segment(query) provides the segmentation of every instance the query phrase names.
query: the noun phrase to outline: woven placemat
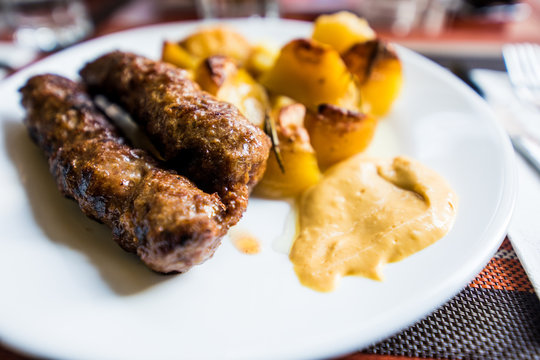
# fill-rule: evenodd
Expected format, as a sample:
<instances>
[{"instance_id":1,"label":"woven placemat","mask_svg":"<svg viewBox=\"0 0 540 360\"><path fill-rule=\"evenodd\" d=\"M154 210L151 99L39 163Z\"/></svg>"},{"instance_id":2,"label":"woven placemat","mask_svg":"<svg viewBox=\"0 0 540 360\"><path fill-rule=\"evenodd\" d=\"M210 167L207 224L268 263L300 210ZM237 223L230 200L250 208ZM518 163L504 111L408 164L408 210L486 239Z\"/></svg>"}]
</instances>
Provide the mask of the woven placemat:
<instances>
[{"instance_id":1,"label":"woven placemat","mask_svg":"<svg viewBox=\"0 0 540 360\"><path fill-rule=\"evenodd\" d=\"M453 299L424 319L398 334L366 349L359 353L344 357L348 360L429 358L434 359L487 360L540 360L540 302L509 241L505 239L498 251L479 275Z\"/></svg>"}]
</instances>

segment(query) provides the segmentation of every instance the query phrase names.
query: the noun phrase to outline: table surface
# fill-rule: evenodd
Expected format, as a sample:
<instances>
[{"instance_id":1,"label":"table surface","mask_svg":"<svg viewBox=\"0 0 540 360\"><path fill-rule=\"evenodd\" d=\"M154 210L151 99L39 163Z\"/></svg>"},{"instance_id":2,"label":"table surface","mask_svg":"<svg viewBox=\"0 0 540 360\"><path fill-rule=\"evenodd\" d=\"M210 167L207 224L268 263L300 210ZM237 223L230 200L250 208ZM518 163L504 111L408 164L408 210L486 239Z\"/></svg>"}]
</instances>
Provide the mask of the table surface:
<instances>
[{"instance_id":1,"label":"table surface","mask_svg":"<svg viewBox=\"0 0 540 360\"><path fill-rule=\"evenodd\" d=\"M425 318L396 335L360 351L340 358L350 360L445 359L540 359L540 302L509 241L505 239L498 251L478 276L455 297ZM478 67L501 68L500 48L504 43L528 41L540 43L540 0L529 0L530 16L524 21L513 23L487 23L480 21L454 20L438 35L427 35L419 31L413 31L405 36L398 36L383 29L376 29L383 37L417 50L447 65L459 62L466 67ZM114 1L86 0L95 26L94 37L139 26L174 21L196 19L196 12L190 2L152 1L140 0L132 1L120 0ZM310 20L318 14L317 8L307 6L301 13L301 5L309 2L296 0L282 3L283 17ZM0 345L0 360L26 360L34 358L20 354ZM333 1L337 9L348 1Z\"/></svg>"}]
</instances>

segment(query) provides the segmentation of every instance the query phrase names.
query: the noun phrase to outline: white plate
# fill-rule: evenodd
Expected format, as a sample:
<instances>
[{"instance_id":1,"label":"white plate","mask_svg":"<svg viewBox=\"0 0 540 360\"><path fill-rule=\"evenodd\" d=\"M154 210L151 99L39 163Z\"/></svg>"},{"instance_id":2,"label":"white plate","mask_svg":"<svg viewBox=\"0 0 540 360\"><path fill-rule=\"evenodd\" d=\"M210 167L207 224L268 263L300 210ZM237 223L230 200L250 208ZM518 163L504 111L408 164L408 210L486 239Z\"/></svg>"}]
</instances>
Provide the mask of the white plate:
<instances>
[{"instance_id":1,"label":"white plate","mask_svg":"<svg viewBox=\"0 0 540 360\"><path fill-rule=\"evenodd\" d=\"M54 72L74 78L82 64L112 49L131 50L155 58L159 58L162 39L181 39L201 23L184 23L138 29L93 40L50 57L16 74L0 84L0 149L0 182L2 245L0 253L0 339L7 345L25 352L52 358L76 359L245 358L316 358L333 356L357 350L394 333L423 317L456 293L472 279L488 261L504 236L513 205L515 186L511 147L505 135L482 100L446 71L422 57L404 49L399 51L405 66L405 85L392 113L382 121L372 152L380 155L407 154L435 169L449 181L460 198L458 217L451 232L439 242L401 262L387 266L384 283L351 277L344 279L336 291L328 294L318 293L300 285L286 255L279 251L279 237L286 225L289 206L284 202L253 199L239 227L253 232L262 243L262 253L250 256L239 253L227 237L212 259L181 276L161 276L148 271L135 256L123 252L111 239L110 230L82 216L75 203L63 198L57 191L42 154L29 139L21 122L23 114L17 90L31 74ZM244 20L230 23L252 40L272 40L280 44L294 37L309 36L311 24L291 21Z\"/></svg>"}]
</instances>

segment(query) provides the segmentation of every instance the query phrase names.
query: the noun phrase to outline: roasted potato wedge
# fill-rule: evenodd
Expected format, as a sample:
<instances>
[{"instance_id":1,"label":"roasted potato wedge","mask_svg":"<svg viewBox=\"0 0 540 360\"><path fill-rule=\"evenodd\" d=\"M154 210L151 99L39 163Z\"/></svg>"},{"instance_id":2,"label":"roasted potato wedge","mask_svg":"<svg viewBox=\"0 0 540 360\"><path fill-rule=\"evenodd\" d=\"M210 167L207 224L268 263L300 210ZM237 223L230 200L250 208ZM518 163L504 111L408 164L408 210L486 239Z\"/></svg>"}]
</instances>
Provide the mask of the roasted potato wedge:
<instances>
[{"instance_id":1,"label":"roasted potato wedge","mask_svg":"<svg viewBox=\"0 0 540 360\"><path fill-rule=\"evenodd\" d=\"M321 103L339 104L350 89L352 78L338 52L329 46L306 39L298 39L290 42L283 47L273 67L261 77L261 81L271 92L288 96L304 104L309 108L315 109Z\"/></svg>"},{"instance_id":2,"label":"roasted potato wedge","mask_svg":"<svg viewBox=\"0 0 540 360\"><path fill-rule=\"evenodd\" d=\"M162 50L162 60L185 69L195 69L201 61L211 56L218 55L223 55L233 58L238 64L243 65L252 53L252 46L241 34L227 27L221 26L215 27L203 28L177 43L175 42L165 41Z\"/></svg>"},{"instance_id":3,"label":"roasted potato wedge","mask_svg":"<svg viewBox=\"0 0 540 360\"><path fill-rule=\"evenodd\" d=\"M279 54L279 48L277 48L268 44L261 43L253 47L252 51L249 56L245 65L246 68L251 75L258 79L261 75L269 71L273 66Z\"/></svg>"},{"instance_id":4,"label":"roasted potato wedge","mask_svg":"<svg viewBox=\"0 0 540 360\"><path fill-rule=\"evenodd\" d=\"M374 30L369 25L366 20L348 11L342 11L332 14L319 16L315 21L312 39L331 46L340 53L342 53L349 49L354 44L373 39L376 37Z\"/></svg>"},{"instance_id":5,"label":"roasted potato wedge","mask_svg":"<svg viewBox=\"0 0 540 360\"><path fill-rule=\"evenodd\" d=\"M239 33L232 29L224 26L212 27L204 28L198 31L179 42L180 46L193 56L199 59L205 59L214 55L222 55L230 57L236 60L240 66L244 65L249 56L252 51L251 45L246 38Z\"/></svg>"},{"instance_id":6,"label":"roasted potato wedge","mask_svg":"<svg viewBox=\"0 0 540 360\"><path fill-rule=\"evenodd\" d=\"M393 103L397 97L403 81L402 68L401 62L396 52L392 46L378 39L356 44L343 54L343 58L347 67L356 78L360 88L361 98L362 102L367 108L369 112L377 116L382 116L389 112Z\"/></svg>"},{"instance_id":7,"label":"roasted potato wedge","mask_svg":"<svg viewBox=\"0 0 540 360\"><path fill-rule=\"evenodd\" d=\"M178 67L190 70L195 69L199 62L199 58L195 57L189 53L181 46L177 43L165 41L162 48L162 61L172 64Z\"/></svg>"},{"instance_id":8,"label":"roasted potato wedge","mask_svg":"<svg viewBox=\"0 0 540 360\"><path fill-rule=\"evenodd\" d=\"M256 82L250 74L244 69L237 66L235 60L227 56L216 55L208 58L204 61L200 63L195 72L195 79L204 90L214 95L220 100L229 102L236 106L244 116L245 116L254 124L260 127L263 127L265 115L270 106L266 91L263 86Z\"/></svg>"},{"instance_id":9,"label":"roasted potato wedge","mask_svg":"<svg viewBox=\"0 0 540 360\"><path fill-rule=\"evenodd\" d=\"M320 167L324 169L336 163L360 152L366 149L373 137L377 123L376 117L355 111L348 110L332 105L323 104L319 106L317 112L308 111L305 120L305 126L308 131L312 145L315 150Z\"/></svg>"},{"instance_id":10,"label":"roasted potato wedge","mask_svg":"<svg viewBox=\"0 0 540 360\"><path fill-rule=\"evenodd\" d=\"M320 180L321 175L314 150L310 144L309 136L303 124L306 109L302 104L293 102L284 97L278 97L274 102L272 115L276 121L276 129L279 140L279 151L281 156L284 172L280 167L274 152L271 153L267 163L267 168L262 180L255 189L255 194L260 196L273 198L292 197L299 195L302 191L315 184Z\"/></svg>"},{"instance_id":11,"label":"roasted potato wedge","mask_svg":"<svg viewBox=\"0 0 540 360\"><path fill-rule=\"evenodd\" d=\"M198 65L195 71L195 81L200 85L202 89L210 93L216 97L219 91L226 83L231 82L232 78L237 74L239 69L234 60L228 57L220 55L216 55L207 58Z\"/></svg>"}]
</instances>

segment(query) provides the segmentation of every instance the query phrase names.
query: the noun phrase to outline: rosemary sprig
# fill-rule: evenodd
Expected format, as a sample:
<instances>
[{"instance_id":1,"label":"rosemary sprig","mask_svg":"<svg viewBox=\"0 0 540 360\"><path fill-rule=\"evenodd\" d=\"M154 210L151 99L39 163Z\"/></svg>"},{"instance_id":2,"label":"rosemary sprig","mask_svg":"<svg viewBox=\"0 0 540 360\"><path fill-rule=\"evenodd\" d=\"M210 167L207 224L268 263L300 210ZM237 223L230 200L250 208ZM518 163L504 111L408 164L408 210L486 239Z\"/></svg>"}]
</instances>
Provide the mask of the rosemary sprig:
<instances>
[{"instance_id":1,"label":"rosemary sprig","mask_svg":"<svg viewBox=\"0 0 540 360\"><path fill-rule=\"evenodd\" d=\"M265 116L265 122L264 122L266 134L270 137L272 144L272 150L274 153L279 166L282 173L285 173L285 170L281 154L280 149L279 139L277 134L276 125L274 119L266 111Z\"/></svg>"}]
</instances>

